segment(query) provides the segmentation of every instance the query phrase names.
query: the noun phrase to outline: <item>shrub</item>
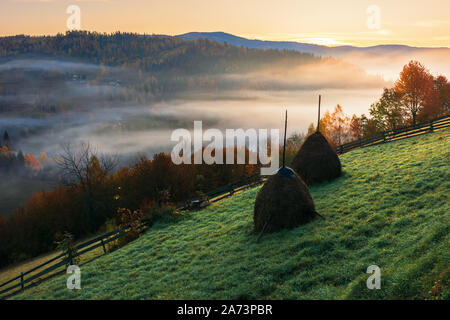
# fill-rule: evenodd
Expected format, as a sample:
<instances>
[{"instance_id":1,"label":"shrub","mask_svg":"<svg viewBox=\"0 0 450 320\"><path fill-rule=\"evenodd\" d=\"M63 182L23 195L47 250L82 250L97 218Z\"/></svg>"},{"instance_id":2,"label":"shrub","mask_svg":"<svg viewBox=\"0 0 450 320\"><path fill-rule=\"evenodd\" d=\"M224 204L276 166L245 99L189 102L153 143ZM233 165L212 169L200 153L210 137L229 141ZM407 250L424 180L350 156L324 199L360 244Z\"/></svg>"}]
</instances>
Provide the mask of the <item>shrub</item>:
<instances>
[{"instance_id":1,"label":"shrub","mask_svg":"<svg viewBox=\"0 0 450 320\"><path fill-rule=\"evenodd\" d=\"M163 204L159 205L154 201L145 203L141 208L141 212L142 211L149 226L153 225L156 222L162 220L171 220L172 217L176 215L176 209L174 205L168 204Z\"/></svg>"},{"instance_id":2,"label":"shrub","mask_svg":"<svg viewBox=\"0 0 450 320\"><path fill-rule=\"evenodd\" d=\"M65 259L67 259L67 261L66 266L79 264L80 260L78 254L74 240L74 236L68 232L66 232L62 235L58 235L57 238L56 245L57 243L57 249L61 250L65 255Z\"/></svg>"},{"instance_id":3,"label":"shrub","mask_svg":"<svg viewBox=\"0 0 450 320\"><path fill-rule=\"evenodd\" d=\"M130 209L122 208L118 208L117 213L120 219L121 225L120 223L121 233L125 232L125 228L130 229L125 234L121 234L121 236L118 240L118 246L122 246L126 244L139 237L142 225L142 221L144 217L140 209L132 211Z\"/></svg>"}]
</instances>

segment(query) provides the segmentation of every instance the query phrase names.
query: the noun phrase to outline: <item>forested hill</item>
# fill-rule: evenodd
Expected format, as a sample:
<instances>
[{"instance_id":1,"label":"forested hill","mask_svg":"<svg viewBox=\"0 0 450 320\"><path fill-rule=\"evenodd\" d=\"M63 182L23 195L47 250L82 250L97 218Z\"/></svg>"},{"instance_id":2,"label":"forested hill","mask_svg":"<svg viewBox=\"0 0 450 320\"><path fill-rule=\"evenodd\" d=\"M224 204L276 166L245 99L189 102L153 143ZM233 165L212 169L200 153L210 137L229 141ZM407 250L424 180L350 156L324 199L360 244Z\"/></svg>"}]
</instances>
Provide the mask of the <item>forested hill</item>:
<instances>
[{"instance_id":1,"label":"forested hill","mask_svg":"<svg viewBox=\"0 0 450 320\"><path fill-rule=\"evenodd\" d=\"M188 74L204 73L208 74L246 72L274 64L289 66L321 60L311 54L285 50L265 50L237 47L209 40L201 39L190 41L175 37L161 36L151 36L127 33L102 34L94 32L74 31L54 36L41 36L35 37L20 35L0 38L0 57L9 59L32 55L56 57L68 57L87 62L112 66L133 67L147 72L172 71Z\"/></svg>"},{"instance_id":2,"label":"forested hill","mask_svg":"<svg viewBox=\"0 0 450 320\"><path fill-rule=\"evenodd\" d=\"M0 38L0 92L4 98L0 100L0 114L38 116L60 113L75 110L92 110L99 107L122 107L126 105L144 105L175 99L187 99L206 93L240 98L243 91L283 91L312 90L325 87L342 88L381 88L386 85L382 79L369 75L361 68L341 60L317 57L311 54L288 50L262 49L251 49L205 39L185 40L176 37L122 33L104 34L93 32L77 31L53 36L39 36L35 37L20 35Z\"/></svg>"}]
</instances>

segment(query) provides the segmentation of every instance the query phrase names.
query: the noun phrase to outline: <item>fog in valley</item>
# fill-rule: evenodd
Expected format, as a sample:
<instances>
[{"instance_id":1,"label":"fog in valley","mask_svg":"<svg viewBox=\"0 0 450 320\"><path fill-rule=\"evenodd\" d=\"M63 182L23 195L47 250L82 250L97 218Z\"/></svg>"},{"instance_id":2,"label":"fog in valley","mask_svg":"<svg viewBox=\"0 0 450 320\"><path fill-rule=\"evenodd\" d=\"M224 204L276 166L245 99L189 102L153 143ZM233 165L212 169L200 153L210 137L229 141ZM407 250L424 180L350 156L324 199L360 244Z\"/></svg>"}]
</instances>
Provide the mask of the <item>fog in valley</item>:
<instances>
[{"instance_id":1,"label":"fog in valley","mask_svg":"<svg viewBox=\"0 0 450 320\"><path fill-rule=\"evenodd\" d=\"M412 48L406 49L402 47L395 49L395 46L389 50L385 49L379 52L375 50L369 53L362 50L352 50L335 56L362 68L369 74L382 76L387 81L395 81L398 77L404 65L412 60L416 60L422 63L435 76L442 74L449 78L450 74L450 65L449 60L450 52L450 48Z\"/></svg>"},{"instance_id":2,"label":"fog in valley","mask_svg":"<svg viewBox=\"0 0 450 320\"><path fill-rule=\"evenodd\" d=\"M317 119L317 97L320 92L323 96L323 111L332 110L338 102L348 114L367 113L368 108L381 92L383 87L391 84L378 76L367 76L363 70L343 62L332 60L288 70L270 68L249 74L214 76L219 88L210 89L186 90L161 101L143 104L134 102L115 100L115 96L128 89L122 86L124 75L130 81L131 70L113 70L111 78L101 83L89 83L83 79L106 68L88 64L63 61L32 60L12 60L0 65L2 75L19 71L31 72L35 70L69 75L56 87L38 87L37 93L25 86L22 93L0 95L0 101L4 104L15 102L19 104L34 103L42 100L43 107L64 101L76 104L70 111L35 114L35 110L10 110L0 118L0 130L7 130L16 147L26 153L39 154L45 151L49 157L57 156L61 144L69 141L74 145L88 141L103 153L117 153L124 156L132 156L137 153L145 153L150 156L156 152L169 151L174 144L170 139L171 132L177 128L193 129L193 120L202 120L205 129L212 127L221 129L230 128L281 128L283 111L286 107L290 113L289 132L305 132L309 124ZM121 78L114 81L114 76ZM107 107L102 103L107 100Z\"/></svg>"}]
</instances>

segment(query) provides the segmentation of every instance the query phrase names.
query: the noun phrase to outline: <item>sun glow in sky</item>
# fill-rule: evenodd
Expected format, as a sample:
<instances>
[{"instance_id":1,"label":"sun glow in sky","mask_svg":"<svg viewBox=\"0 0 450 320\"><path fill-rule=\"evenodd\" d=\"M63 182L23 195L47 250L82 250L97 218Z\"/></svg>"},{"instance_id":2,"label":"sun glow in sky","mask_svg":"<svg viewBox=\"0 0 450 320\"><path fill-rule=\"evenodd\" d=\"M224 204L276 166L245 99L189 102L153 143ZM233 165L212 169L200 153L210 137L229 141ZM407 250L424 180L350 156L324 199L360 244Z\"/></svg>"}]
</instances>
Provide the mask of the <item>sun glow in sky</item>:
<instances>
[{"instance_id":1,"label":"sun glow in sky","mask_svg":"<svg viewBox=\"0 0 450 320\"><path fill-rule=\"evenodd\" d=\"M112 32L117 31L174 35L194 31L206 32L222 31L254 39L295 41L335 46L340 45L368 46L382 44L403 44L417 46L442 47L450 47L450 1L436 0L419 1L415 0L286 0L160 0L0 0L0 35L28 34L33 35L54 34L67 31L66 21L69 16L66 12L67 6L75 4L81 8L81 29L102 32ZM378 11L374 13L373 8L374 4Z\"/></svg>"},{"instance_id":2,"label":"sun glow in sky","mask_svg":"<svg viewBox=\"0 0 450 320\"><path fill-rule=\"evenodd\" d=\"M343 42L332 38L316 37L306 37L304 38L295 38L290 40L292 41L306 43L311 43L320 45L331 46L349 45L353 44L349 42Z\"/></svg>"}]
</instances>

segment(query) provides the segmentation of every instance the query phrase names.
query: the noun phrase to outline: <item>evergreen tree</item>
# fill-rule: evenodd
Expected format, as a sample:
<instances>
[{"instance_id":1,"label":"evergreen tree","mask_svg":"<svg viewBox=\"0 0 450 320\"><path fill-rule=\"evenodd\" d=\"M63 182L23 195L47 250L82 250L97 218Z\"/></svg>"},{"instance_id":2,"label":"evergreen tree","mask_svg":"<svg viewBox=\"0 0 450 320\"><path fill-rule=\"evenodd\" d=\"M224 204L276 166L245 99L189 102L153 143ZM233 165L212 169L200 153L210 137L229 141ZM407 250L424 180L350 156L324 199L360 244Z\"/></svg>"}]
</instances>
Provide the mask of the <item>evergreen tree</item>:
<instances>
[{"instance_id":1,"label":"evergreen tree","mask_svg":"<svg viewBox=\"0 0 450 320\"><path fill-rule=\"evenodd\" d=\"M16 156L17 166L20 167L24 167L25 163L25 158L23 153L20 149L18 153L17 154L17 158Z\"/></svg>"},{"instance_id":2,"label":"evergreen tree","mask_svg":"<svg viewBox=\"0 0 450 320\"><path fill-rule=\"evenodd\" d=\"M10 139L8 134L6 130L5 131L3 137L3 141L4 145L9 147Z\"/></svg>"}]
</instances>

